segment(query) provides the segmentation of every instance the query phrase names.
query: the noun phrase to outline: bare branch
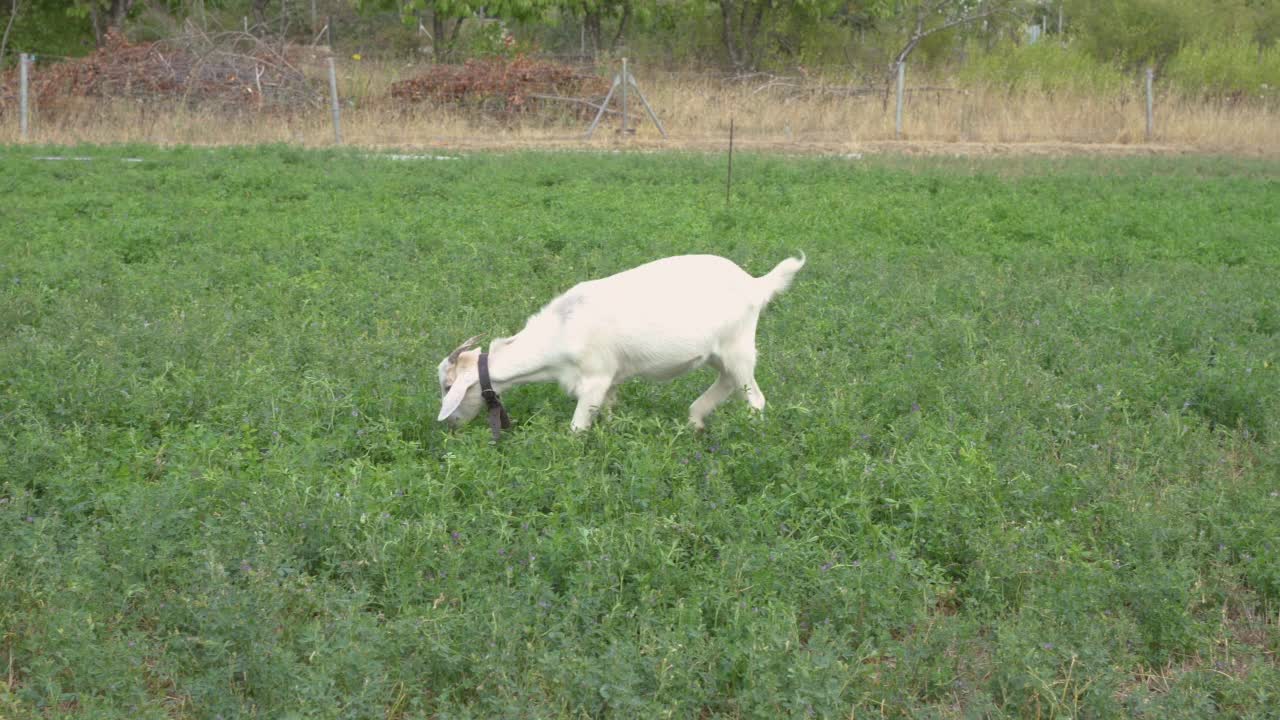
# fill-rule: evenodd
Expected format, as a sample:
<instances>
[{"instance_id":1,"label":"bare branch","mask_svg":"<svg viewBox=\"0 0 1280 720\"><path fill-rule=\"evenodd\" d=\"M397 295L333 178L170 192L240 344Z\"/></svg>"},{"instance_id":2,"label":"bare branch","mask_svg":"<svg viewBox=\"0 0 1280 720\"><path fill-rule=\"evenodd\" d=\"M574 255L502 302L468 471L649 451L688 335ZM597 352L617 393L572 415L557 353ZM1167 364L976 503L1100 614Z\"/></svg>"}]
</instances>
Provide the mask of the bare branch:
<instances>
[{"instance_id":1,"label":"bare branch","mask_svg":"<svg viewBox=\"0 0 1280 720\"><path fill-rule=\"evenodd\" d=\"M0 40L0 64L5 56L10 35L13 25L20 9L20 0L12 0L12 2L9 16L3 36Z\"/></svg>"}]
</instances>

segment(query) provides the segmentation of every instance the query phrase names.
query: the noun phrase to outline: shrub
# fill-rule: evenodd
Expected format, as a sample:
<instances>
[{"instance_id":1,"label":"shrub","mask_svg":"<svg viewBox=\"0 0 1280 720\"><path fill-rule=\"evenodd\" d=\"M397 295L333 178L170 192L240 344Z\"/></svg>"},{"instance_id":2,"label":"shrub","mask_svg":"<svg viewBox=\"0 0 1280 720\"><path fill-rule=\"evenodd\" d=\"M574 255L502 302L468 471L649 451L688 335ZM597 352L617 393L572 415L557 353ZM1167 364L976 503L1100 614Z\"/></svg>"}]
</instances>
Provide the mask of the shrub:
<instances>
[{"instance_id":1,"label":"shrub","mask_svg":"<svg viewBox=\"0 0 1280 720\"><path fill-rule=\"evenodd\" d=\"M990 52L977 52L961 72L961 78L970 82L984 82L997 86L1007 87L1010 92L1037 90L1048 93L1107 94L1118 92L1131 81L1115 64L1098 61L1075 45L1050 42L1041 42L1023 46L1007 43L998 46Z\"/></svg>"},{"instance_id":2,"label":"shrub","mask_svg":"<svg viewBox=\"0 0 1280 720\"><path fill-rule=\"evenodd\" d=\"M1238 36L1221 40L1201 43L1184 47L1170 61L1165 72L1168 79L1178 89L1189 94L1214 96L1263 95L1280 85L1280 45L1264 49L1251 39Z\"/></svg>"}]
</instances>

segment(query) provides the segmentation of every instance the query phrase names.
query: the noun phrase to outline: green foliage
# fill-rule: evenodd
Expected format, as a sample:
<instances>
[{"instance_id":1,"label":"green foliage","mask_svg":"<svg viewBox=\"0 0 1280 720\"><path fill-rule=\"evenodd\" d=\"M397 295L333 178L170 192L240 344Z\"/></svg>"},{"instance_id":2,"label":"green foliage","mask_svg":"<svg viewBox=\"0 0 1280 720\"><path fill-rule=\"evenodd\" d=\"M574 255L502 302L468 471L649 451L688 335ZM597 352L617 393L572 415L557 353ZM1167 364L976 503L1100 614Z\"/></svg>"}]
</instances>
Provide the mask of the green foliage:
<instances>
[{"instance_id":1,"label":"green foliage","mask_svg":"<svg viewBox=\"0 0 1280 720\"><path fill-rule=\"evenodd\" d=\"M510 154L418 161L290 148L7 148L0 250L0 650L11 669L0 689L4 717L840 717L851 716L1266 717L1280 689L1274 607L1280 599L1280 318L1274 161L1192 159L1004 162L735 158L733 206L724 208L721 159L696 155ZM763 418L729 403L695 436L681 422L709 375L624 387L615 413L581 438L567 432L573 403L553 386L525 386L505 396L518 427L495 449L480 422L450 434L437 425L436 362L464 336L509 334L558 290L665 254L725 253L758 275L799 247L811 258L794 286L761 316L759 381L770 402ZM30 160L30 155L94 156L74 164Z\"/></svg>"},{"instance_id":2,"label":"green foliage","mask_svg":"<svg viewBox=\"0 0 1280 720\"><path fill-rule=\"evenodd\" d=\"M1280 86L1280 46L1274 45L1265 49L1249 39L1236 37L1230 39L1196 44L1183 48L1171 61L1165 69L1166 76L1177 88L1188 94L1227 95L1242 93L1253 95L1273 95Z\"/></svg>"},{"instance_id":3,"label":"green foliage","mask_svg":"<svg viewBox=\"0 0 1280 720\"><path fill-rule=\"evenodd\" d=\"M1067 0L1066 10L1074 36L1096 57L1105 61L1119 61L1132 65L1165 63L1185 46L1201 44L1220 44L1234 37L1248 37L1266 45L1274 42L1280 21L1280 6L1271 0L1216 0L1210 3L1199 0Z\"/></svg>"},{"instance_id":4,"label":"green foliage","mask_svg":"<svg viewBox=\"0 0 1280 720\"><path fill-rule=\"evenodd\" d=\"M80 55L93 49L93 36L92 27L87 17L73 12L66 3L52 0L22 0L17 17L13 22L6 53L11 56L24 52L47 56L69 56ZM0 10L0 33L8 23L11 5L5 4ZM10 56L0 61L13 62Z\"/></svg>"},{"instance_id":5,"label":"green foliage","mask_svg":"<svg viewBox=\"0 0 1280 720\"><path fill-rule=\"evenodd\" d=\"M1072 24L1073 33L1095 57L1105 62L1120 62L1130 65L1136 65L1162 62L1173 55L1181 45L1193 36L1194 5L1201 4L1201 0L1069 0L1067 7Z\"/></svg>"},{"instance_id":6,"label":"green foliage","mask_svg":"<svg viewBox=\"0 0 1280 720\"><path fill-rule=\"evenodd\" d=\"M1099 61L1076 45L1046 41L1024 46L1006 42L985 53L974 52L969 63L960 69L960 76L965 82L982 83L1008 88L1012 92L1030 90L1048 93L1063 93L1085 95L1110 95L1133 85L1133 80L1120 70L1116 64Z\"/></svg>"}]
</instances>

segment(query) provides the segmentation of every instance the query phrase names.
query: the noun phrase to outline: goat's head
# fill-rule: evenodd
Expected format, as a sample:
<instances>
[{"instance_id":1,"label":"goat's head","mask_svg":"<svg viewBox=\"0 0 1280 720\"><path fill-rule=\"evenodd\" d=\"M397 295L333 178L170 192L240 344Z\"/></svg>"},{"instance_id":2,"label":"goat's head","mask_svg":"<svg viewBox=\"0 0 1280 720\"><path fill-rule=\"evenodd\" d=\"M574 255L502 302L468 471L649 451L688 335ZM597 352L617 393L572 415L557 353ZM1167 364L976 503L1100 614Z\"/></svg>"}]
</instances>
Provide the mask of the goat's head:
<instances>
[{"instance_id":1,"label":"goat's head","mask_svg":"<svg viewBox=\"0 0 1280 720\"><path fill-rule=\"evenodd\" d=\"M474 418L485 406L479 387L478 361L480 353L478 348L481 336L474 336L463 343L450 353L439 365L438 373L442 398L442 404L438 419L448 423L450 427L456 427Z\"/></svg>"}]
</instances>

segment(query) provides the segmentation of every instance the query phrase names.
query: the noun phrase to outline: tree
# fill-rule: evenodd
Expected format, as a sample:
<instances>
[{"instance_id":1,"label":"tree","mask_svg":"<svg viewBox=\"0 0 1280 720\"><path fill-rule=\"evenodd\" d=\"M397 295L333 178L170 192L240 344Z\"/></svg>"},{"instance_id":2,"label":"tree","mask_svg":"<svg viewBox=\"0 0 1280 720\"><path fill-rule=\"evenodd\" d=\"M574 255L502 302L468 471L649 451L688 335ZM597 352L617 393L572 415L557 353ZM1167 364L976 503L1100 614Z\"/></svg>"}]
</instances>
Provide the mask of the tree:
<instances>
[{"instance_id":1,"label":"tree","mask_svg":"<svg viewBox=\"0 0 1280 720\"><path fill-rule=\"evenodd\" d=\"M107 32L112 29L118 31L122 30L125 22L134 5L135 0L80 0L87 8L93 27L97 45L101 47L105 41Z\"/></svg>"},{"instance_id":2,"label":"tree","mask_svg":"<svg viewBox=\"0 0 1280 720\"><path fill-rule=\"evenodd\" d=\"M898 65L904 63L913 51L929 36L1006 13L1013 13L1026 3L1020 0L913 0L902 4L902 16L907 22L904 42L890 64L890 76L895 73Z\"/></svg>"},{"instance_id":3,"label":"tree","mask_svg":"<svg viewBox=\"0 0 1280 720\"><path fill-rule=\"evenodd\" d=\"M811 28L814 22L855 22L865 18L881 16L888 12L894 0L793 0L789 2L781 0L716 0L720 23L720 34L731 67L738 72L757 70L769 49L785 45L798 46L800 38L788 37L785 28Z\"/></svg>"},{"instance_id":4,"label":"tree","mask_svg":"<svg viewBox=\"0 0 1280 720\"><path fill-rule=\"evenodd\" d=\"M757 69L760 58L759 35L766 13L772 9L773 3L769 0L717 0L722 20L722 30L721 35L730 64L734 70L739 72Z\"/></svg>"},{"instance_id":5,"label":"tree","mask_svg":"<svg viewBox=\"0 0 1280 720\"><path fill-rule=\"evenodd\" d=\"M634 4L632 0L568 0L567 8L570 12L581 16L585 36L593 54L605 49L612 50L617 47L626 33L632 17ZM616 30L606 48L604 40L604 24L606 19L614 16L618 18Z\"/></svg>"},{"instance_id":6,"label":"tree","mask_svg":"<svg viewBox=\"0 0 1280 720\"><path fill-rule=\"evenodd\" d=\"M21 8L20 4L20 0L12 0L8 19L4 31L3 36L0 40L0 63L3 63L7 49L10 36L15 21L19 14Z\"/></svg>"}]
</instances>

